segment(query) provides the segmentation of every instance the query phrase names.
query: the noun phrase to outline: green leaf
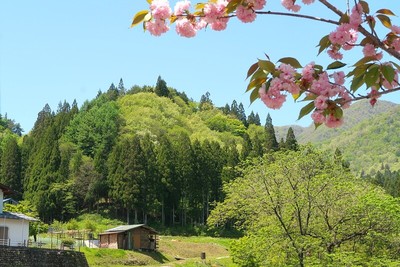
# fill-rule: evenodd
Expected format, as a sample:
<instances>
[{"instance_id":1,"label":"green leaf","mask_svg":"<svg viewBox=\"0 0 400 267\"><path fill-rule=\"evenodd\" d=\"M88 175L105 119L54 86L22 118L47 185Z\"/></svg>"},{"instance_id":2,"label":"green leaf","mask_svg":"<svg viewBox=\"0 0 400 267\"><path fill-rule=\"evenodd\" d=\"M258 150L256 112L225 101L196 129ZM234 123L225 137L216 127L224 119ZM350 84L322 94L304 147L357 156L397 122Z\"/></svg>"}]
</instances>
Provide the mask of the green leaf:
<instances>
[{"instance_id":1,"label":"green leaf","mask_svg":"<svg viewBox=\"0 0 400 267\"><path fill-rule=\"evenodd\" d=\"M391 22L390 18L388 16L380 14L376 15L376 17L380 20L383 25L384 26L390 29L392 25Z\"/></svg>"},{"instance_id":2,"label":"green leaf","mask_svg":"<svg viewBox=\"0 0 400 267\"><path fill-rule=\"evenodd\" d=\"M310 102L300 110L300 111L298 119L299 120L303 117L308 114L315 109L314 101L312 101Z\"/></svg>"},{"instance_id":3,"label":"green leaf","mask_svg":"<svg viewBox=\"0 0 400 267\"><path fill-rule=\"evenodd\" d=\"M286 58L281 58L281 59L277 61L282 63L291 65L294 68L302 68L302 67L298 60L294 58L290 57L284 57Z\"/></svg>"},{"instance_id":4,"label":"green leaf","mask_svg":"<svg viewBox=\"0 0 400 267\"><path fill-rule=\"evenodd\" d=\"M349 17L347 13L343 13L343 14L339 21L340 24L347 23L349 23Z\"/></svg>"},{"instance_id":5,"label":"green leaf","mask_svg":"<svg viewBox=\"0 0 400 267\"><path fill-rule=\"evenodd\" d=\"M342 118L343 116L343 112L342 108L338 107L335 108L334 116L337 118Z\"/></svg>"},{"instance_id":6,"label":"green leaf","mask_svg":"<svg viewBox=\"0 0 400 267\"><path fill-rule=\"evenodd\" d=\"M392 63L397 69L398 70L400 71L400 65L392 61L389 62Z\"/></svg>"},{"instance_id":7,"label":"green leaf","mask_svg":"<svg viewBox=\"0 0 400 267\"><path fill-rule=\"evenodd\" d=\"M322 123L315 123L314 121L314 123L315 129L314 127L315 131L320 125L321 127Z\"/></svg>"},{"instance_id":8,"label":"green leaf","mask_svg":"<svg viewBox=\"0 0 400 267\"><path fill-rule=\"evenodd\" d=\"M393 67L389 65L382 65L381 67L381 71L386 80L390 83L392 83L394 79L395 75L395 71Z\"/></svg>"},{"instance_id":9,"label":"green leaf","mask_svg":"<svg viewBox=\"0 0 400 267\"><path fill-rule=\"evenodd\" d=\"M237 6L239 5L242 0L231 0L226 7L226 12L227 14L231 13L236 10Z\"/></svg>"},{"instance_id":10,"label":"green leaf","mask_svg":"<svg viewBox=\"0 0 400 267\"><path fill-rule=\"evenodd\" d=\"M258 62L257 62L253 64L252 64L249 69L247 73L247 75L246 79L248 79L251 75L255 74L254 73L258 68Z\"/></svg>"},{"instance_id":11,"label":"green leaf","mask_svg":"<svg viewBox=\"0 0 400 267\"><path fill-rule=\"evenodd\" d=\"M134 17L132 22L131 27L133 27L143 21L146 16L149 12L148 10L144 10L137 12Z\"/></svg>"},{"instance_id":12,"label":"green leaf","mask_svg":"<svg viewBox=\"0 0 400 267\"><path fill-rule=\"evenodd\" d=\"M260 86L266 81L266 77L261 77L250 81L250 83L248 84L246 92L250 90L255 87Z\"/></svg>"},{"instance_id":13,"label":"green leaf","mask_svg":"<svg viewBox=\"0 0 400 267\"><path fill-rule=\"evenodd\" d=\"M321 39L317 47L319 46L320 47L318 53L318 55L327 48L331 45L331 41L329 39L329 35L327 35L322 38Z\"/></svg>"},{"instance_id":14,"label":"green leaf","mask_svg":"<svg viewBox=\"0 0 400 267\"><path fill-rule=\"evenodd\" d=\"M205 3L197 3L195 6L195 10L201 10L205 7Z\"/></svg>"},{"instance_id":15,"label":"green leaf","mask_svg":"<svg viewBox=\"0 0 400 267\"><path fill-rule=\"evenodd\" d=\"M359 66L371 61L373 61L376 59L373 57L365 57L356 62L353 66Z\"/></svg>"},{"instance_id":16,"label":"green leaf","mask_svg":"<svg viewBox=\"0 0 400 267\"><path fill-rule=\"evenodd\" d=\"M366 70L371 66L374 64L364 64L366 65L362 65L357 67L352 70L354 71L349 72L347 75L347 77L352 77L350 76L358 77L365 74Z\"/></svg>"},{"instance_id":17,"label":"green leaf","mask_svg":"<svg viewBox=\"0 0 400 267\"><path fill-rule=\"evenodd\" d=\"M391 10L387 9L378 9L380 10L376 11L376 13L388 15L395 16L395 15Z\"/></svg>"},{"instance_id":18,"label":"green leaf","mask_svg":"<svg viewBox=\"0 0 400 267\"><path fill-rule=\"evenodd\" d=\"M259 89L261 86L260 87L256 87L251 93L250 98L250 103L252 103L259 98Z\"/></svg>"},{"instance_id":19,"label":"green leaf","mask_svg":"<svg viewBox=\"0 0 400 267\"><path fill-rule=\"evenodd\" d=\"M333 62L327 66L327 70L334 69L336 69L346 66L346 64L339 61L334 61L336 62Z\"/></svg>"},{"instance_id":20,"label":"green leaf","mask_svg":"<svg viewBox=\"0 0 400 267\"><path fill-rule=\"evenodd\" d=\"M375 64L374 65L370 67L368 71L365 75L365 82L368 88L376 84L378 81L380 73L379 70L379 66Z\"/></svg>"},{"instance_id":21,"label":"green leaf","mask_svg":"<svg viewBox=\"0 0 400 267\"><path fill-rule=\"evenodd\" d=\"M355 92L356 90L364 84L364 78L365 74L358 76L353 79L350 87L351 91Z\"/></svg>"},{"instance_id":22,"label":"green leaf","mask_svg":"<svg viewBox=\"0 0 400 267\"><path fill-rule=\"evenodd\" d=\"M361 1L358 3L360 3L363 9L363 12L366 14L370 13L370 11L368 3L365 1Z\"/></svg>"},{"instance_id":23,"label":"green leaf","mask_svg":"<svg viewBox=\"0 0 400 267\"><path fill-rule=\"evenodd\" d=\"M275 72L276 69L274 64L270 61L264 60L259 60L258 62L258 66L263 70L267 71L267 72L271 73Z\"/></svg>"},{"instance_id":24,"label":"green leaf","mask_svg":"<svg viewBox=\"0 0 400 267\"><path fill-rule=\"evenodd\" d=\"M373 42L371 38L369 37L365 37L360 43L360 45L365 46L367 44L373 44Z\"/></svg>"},{"instance_id":25,"label":"green leaf","mask_svg":"<svg viewBox=\"0 0 400 267\"><path fill-rule=\"evenodd\" d=\"M265 77L268 75L261 69L258 69L252 76L250 80L250 81Z\"/></svg>"}]
</instances>

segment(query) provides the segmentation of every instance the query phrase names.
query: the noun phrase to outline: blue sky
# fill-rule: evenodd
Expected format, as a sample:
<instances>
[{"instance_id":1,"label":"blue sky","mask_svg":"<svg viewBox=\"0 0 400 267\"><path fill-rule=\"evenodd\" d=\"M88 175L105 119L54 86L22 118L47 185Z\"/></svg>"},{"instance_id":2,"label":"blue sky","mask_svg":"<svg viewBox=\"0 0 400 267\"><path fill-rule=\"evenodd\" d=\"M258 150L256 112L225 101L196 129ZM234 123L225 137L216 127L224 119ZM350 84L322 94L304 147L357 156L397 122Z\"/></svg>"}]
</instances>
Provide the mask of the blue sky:
<instances>
[{"instance_id":1,"label":"blue sky","mask_svg":"<svg viewBox=\"0 0 400 267\"><path fill-rule=\"evenodd\" d=\"M249 94L244 92L248 82L245 79L247 70L252 63L268 54L274 62L284 56L296 57L304 65L313 60L325 66L329 61L326 55L317 56L317 44L322 36L335 29L333 25L300 19L274 16L261 16L252 24L243 24L232 18L226 31L216 32L209 29L199 32L197 37L189 39L177 36L174 29L160 37L153 37L148 33L144 33L141 27L130 28L131 20L137 11L149 8L146 0L117 0L53 1L47 0L27 1L11 1L5 0L0 2L0 112L20 123L26 133L32 128L38 114L47 102L54 111L59 102L65 100L71 103L76 99L80 107L85 100L93 99L99 90L106 91L112 82L118 84L120 77L128 88L134 85L154 85L159 75L166 81L168 86L184 92L197 102L204 93L209 92L215 105L222 106L235 100L244 104L247 115L252 110L259 113L263 124L267 113L271 114L275 126L294 124L306 126L310 124L309 118L297 119L301 103L293 104L290 98L280 111L269 110L259 100L250 105ZM335 18L334 14L325 10L319 4L303 7L302 13L328 18ZM396 13L400 13L400 4L392 0L381 0L375 9L383 7L390 8ZM284 11L279 0L270 0L265 10ZM352 64L356 59L350 55L343 60ZM398 18L393 18L396 24L400 25ZM397 101L396 97L391 100Z\"/></svg>"}]
</instances>

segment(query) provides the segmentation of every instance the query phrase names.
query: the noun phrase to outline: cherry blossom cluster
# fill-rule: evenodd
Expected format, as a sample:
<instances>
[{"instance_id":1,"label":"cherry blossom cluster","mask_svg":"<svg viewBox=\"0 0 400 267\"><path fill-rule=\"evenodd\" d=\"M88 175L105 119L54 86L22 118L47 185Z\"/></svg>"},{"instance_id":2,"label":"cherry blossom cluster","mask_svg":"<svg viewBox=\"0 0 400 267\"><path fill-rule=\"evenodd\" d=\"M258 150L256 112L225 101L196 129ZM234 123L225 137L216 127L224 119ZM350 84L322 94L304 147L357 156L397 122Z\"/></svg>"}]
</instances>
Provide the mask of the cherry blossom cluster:
<instances>
[{"instance_id":1,"label":"cherry blossom cluster","mask_svg":"<svg viewBox=\"0 0 400 267\"><path fill-rule=\"evenodd\" d=\"M198 31L208 26L212 29L218 31L225 30L229 21L229 17L226 11L227 6L231 0L219 0L206 3L200 12L193 13L190 11L191 3L187 0L179 1L176 3L173 12L168 0L153 0L150 5L151 19L145 22L145 27L153 36L159 36L169 30L168 19L174 18L176 25L175 29L178 34L184 37L194 37ZM255 11L263 9L266 3L266 0L246 0L236 8L236 17L241 21L245 23L252 22L256 19L256 13Z\"/></svg>"},{"instance_id":2,"label":"cherry blossom cluster","mask_svg":"<svg viewBox=\"0 0 400 267\"><path fill-rule=\"evenodd\" d=\"M320 50L326 50L327 54L337 62L343 59L343 51L347 51L361 45L364 58L368 60L364 71L373 66L379 71L376 82L371 81L370 77L376 78L368 73L369 83L363 81L371 91L365 96L373 106L383 91L390 90L400 87L398 75L400 67L391 63L381 62L383 58L383 49L390 54L390 49L396 53L400 53L400 26L391 25L389 18L382 21L382 16L393 15L390 10L382 9L373 16L368 13L368 6L365 2L357 1L350 11L344 13L337 26L327 37L328 43ZM291 94L296 99L304 93L306 101L312 100L313 105L311 116L316 125L324 124L328 127L338 127L343 123L342 110L348 107L353 99L357 98L345 87L345 74L341 71L329 74L311 62L298 72L293 66L283 63L267 76L267 82L256 87L259 91L259 96L266 106L273 109L280 109L286 100L287 95ZM225 30L231 16L235 16L243 23L253 22L266 4L266 0L210 0L206 3L197 4L193 9L189 0L177 1L173 9L171 8L168 0L150 0L150 12L143 16L144 26L152 35L159 36L170 29L169 24L175 23L175 28L178 35L185 37L194 37L199 30L209 27L214 30L219 31ZM375 17L380 19L383 25L391 30L381 41L374 32ZM282 6L291 12L299 12L302 7L298 4L300 0L281 0ZM360 32L367 37L363 25L367 25L371 32L369 38L357 43ZM311 5L315 0L301 0L304 5ZM355 73L346 76L356 78Z\"/></svg>"},{"instance_id":3,"label":"cherry blossom cluster","mask_svg":"<svg viewBox=\"0 0 400 267\"><path fill-rule=\"evenodd\" d=\"M280 64L274 73L279 73L275 77L271 78L269 82L262 85L259 90L260 97L267 107L274 109L280 109L286 99L287 93L295 96L305 91L308 99L314 99L314 103L315 109L311 116L313 120L316 124L324 124L328 127L334 128L340 126L343 122L343 118L336 115L336 111L339 107L344 109L350 107L351 97L344 86L345 80L345 75L342 71L334 73L330 75L325 71L316 70L314 62L311 62L303 68L301 74L296 71L293 67L287 64Z\"/></svg>"}]
</instances>

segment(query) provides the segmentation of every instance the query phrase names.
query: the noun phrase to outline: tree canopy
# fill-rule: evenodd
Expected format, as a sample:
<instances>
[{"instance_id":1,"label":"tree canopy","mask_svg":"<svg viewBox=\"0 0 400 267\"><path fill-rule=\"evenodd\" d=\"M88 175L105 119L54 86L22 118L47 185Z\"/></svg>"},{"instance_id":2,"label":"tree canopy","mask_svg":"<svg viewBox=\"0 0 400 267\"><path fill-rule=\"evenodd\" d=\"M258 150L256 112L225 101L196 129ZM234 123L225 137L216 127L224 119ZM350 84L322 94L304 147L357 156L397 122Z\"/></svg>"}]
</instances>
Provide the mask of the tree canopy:
<instances>
[{"instance_id":1,"label":"tree canopy","mask_svg":"<svg viewBox=\"0 0 400 267\"><path fill-rule=\"evenodd\" d=\"M398 236L400 206L397 200L386 194L381 189L356 178L340 163L309 146L306 146L297 151L283 151L265 155L264 158L252 164L243 172L244 176L236 179L225 186L226 199L212 211L208 223L211 227L233 222L236 227L245 231L245 236L232 244L232 252L235 262L242 266L308 266L312 265L325 266L357 265L361 262L371 262L371 266L384 266L399 259L395 248Z\"/></svg>"}]
</instances>

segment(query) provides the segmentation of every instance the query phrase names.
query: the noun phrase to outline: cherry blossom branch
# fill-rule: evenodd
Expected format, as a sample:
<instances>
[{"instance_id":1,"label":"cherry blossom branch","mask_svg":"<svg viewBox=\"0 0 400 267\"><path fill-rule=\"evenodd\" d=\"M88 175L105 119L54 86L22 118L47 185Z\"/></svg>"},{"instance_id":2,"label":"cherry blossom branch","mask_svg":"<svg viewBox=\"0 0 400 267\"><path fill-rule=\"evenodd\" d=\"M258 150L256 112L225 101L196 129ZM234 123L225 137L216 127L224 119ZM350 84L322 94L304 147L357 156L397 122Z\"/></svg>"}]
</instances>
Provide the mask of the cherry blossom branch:
<instances>
[{"instance_id":1,"label":"cherry blossom branch","mask_svg":"<svg viewBox=\"0 0 400 267\"><path fill-rule=\"evenodd\" d=\"M274 15L287 16L301 18L319 21L328 23L336 25L340 25L341 24L337 21L312 16L300 14L290 13L283 12L265 11L255 11L256 14L269 15Z\"/></svg>"},{"instance_id":2,"label":"cherry blossom branch","mask_svg":"<svg viewBox=\"0 0 400 267\"><path fill-rule=\"evenodd\" d=\"M400 91L400 87L396 88L390 89L384 91L380 91L378 92L373 96L375 98L376 98L383 95L391 93L398 91ZM373 98L369 95L360 95L360 96L352 98L351 100L341 102L344 103L351 102L360 100L364 99L368 99Z\"/></svg>"},{"instance_id":3,"label":"cherry blossom branch","mask_svg":"<svg viewBox=\"0 0 400 267\"><path fill-rule=\"evenodd\" d=\"M373 41L375 45L379 47L383 50L397 59L400 60L400 53L384 44L378 37L372 34L363 27L359 25L358 29L360 33L369 38ZM331 4L326 0L318 0L329 9L341 17L345 14L344 13Z\"/></svg>"},{"instance_id":4,"label":"cherry blossom branch","mask_svg":"<svg viewBox=\"0 0 400 267\"><path fill-rule=\"evenodd\" d=\"M337 8L331 4L326 0L319 0L319 2L326 6L329 9L341 17L342 17L344 13Z\"/></svg>"}]
</instances>

